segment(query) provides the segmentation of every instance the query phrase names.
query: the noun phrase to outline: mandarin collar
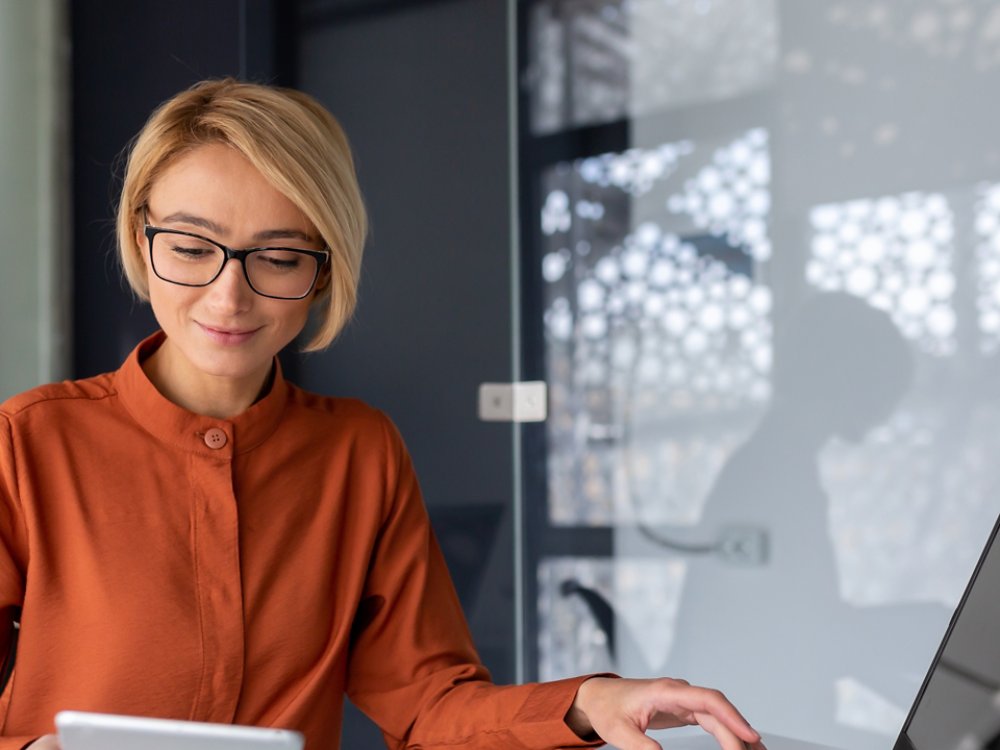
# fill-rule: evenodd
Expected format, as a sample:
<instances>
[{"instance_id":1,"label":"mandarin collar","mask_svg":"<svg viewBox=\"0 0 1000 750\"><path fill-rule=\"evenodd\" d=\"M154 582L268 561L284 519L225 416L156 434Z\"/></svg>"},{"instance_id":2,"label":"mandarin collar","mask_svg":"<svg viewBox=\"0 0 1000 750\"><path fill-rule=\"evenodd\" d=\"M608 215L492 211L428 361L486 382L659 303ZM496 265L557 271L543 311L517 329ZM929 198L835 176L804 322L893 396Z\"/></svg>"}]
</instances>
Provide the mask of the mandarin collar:
<instances>
[{"instance_id":1,"label":"mandarin collar","mask_svg":"<svg viewBox=\"0 0 1000 750\"><path fill-rule=\"evenodd\" d=\"M248 452L262 443L272 434L279 424L287 402L289 387L283 376L279 360L275 357L273 382L268 394L241 413L230 419L222 419L200 415L186 410L165 398L155 387L142 369L141 362L155 351L166 339L165 333L158 331L138 344L114 376L115 388L126 409L137 423L159 440L181 450L221 459Z\"/></svg>"}]
</instances>

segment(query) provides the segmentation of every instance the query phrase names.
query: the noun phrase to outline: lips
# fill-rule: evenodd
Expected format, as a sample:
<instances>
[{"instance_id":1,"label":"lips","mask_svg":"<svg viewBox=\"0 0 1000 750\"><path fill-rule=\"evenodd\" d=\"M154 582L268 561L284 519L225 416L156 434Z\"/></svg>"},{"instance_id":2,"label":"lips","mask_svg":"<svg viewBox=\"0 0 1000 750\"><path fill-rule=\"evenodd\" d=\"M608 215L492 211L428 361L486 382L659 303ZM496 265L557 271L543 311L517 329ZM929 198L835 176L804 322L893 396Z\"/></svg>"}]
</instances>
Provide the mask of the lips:
<instances>
[{"instance_id":1,"label":"lips","mask_svg":"<svg viewBox=\"0 0 1000 750\"><path fill-rule=\"evenodd\" d=\"M198 323L199 326L209 339L219 344L228 346L239 345L245 343L251 339L262 328L248 329L235 329L210 326L202 323Z\"/></svg>"}]
</instances>

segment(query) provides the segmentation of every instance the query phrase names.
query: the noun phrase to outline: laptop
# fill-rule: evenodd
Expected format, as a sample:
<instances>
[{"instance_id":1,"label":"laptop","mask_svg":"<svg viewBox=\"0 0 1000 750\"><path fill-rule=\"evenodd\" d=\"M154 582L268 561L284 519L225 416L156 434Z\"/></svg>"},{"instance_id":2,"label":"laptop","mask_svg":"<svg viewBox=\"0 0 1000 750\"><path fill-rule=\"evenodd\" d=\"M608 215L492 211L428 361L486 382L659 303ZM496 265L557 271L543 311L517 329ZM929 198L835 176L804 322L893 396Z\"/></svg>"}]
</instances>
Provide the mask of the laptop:
<instances>
[{"instance_id":1,"label":"laptop","mask_svg":"<svg viewBox=\"0 0 1000 750\"><path fill-rule=\"evenodd\" d=\"M55 716L62 750L106 750L117 748L132 750L302 750L304 737L296 731L165 719L159 719L73 711L62 711Z\"/></svg>"},{"instance_id":2,"label":"laptop","mask_svg":"<svg viewBox=\"0 0 1000 750\"><path fill-rule=\"evenodd\" d=\"M998 519L912 706L892 750L1000 750L1000 543L996 542L1000 523ZM817 745L764 733L763 740L769 750L835 750ZM718 750L716 739L702 732L699 736L682 737L668 745L671 750Z\"/></svg>"}]
</instances>

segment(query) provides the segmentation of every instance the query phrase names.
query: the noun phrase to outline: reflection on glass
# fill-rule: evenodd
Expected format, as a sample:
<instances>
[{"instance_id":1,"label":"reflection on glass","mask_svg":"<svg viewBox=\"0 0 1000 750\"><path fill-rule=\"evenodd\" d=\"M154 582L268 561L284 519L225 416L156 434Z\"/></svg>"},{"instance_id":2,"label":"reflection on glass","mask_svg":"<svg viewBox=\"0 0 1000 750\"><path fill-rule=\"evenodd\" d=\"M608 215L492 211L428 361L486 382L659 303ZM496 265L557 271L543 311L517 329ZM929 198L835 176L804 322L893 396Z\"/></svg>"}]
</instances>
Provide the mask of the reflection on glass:
<instances>
[{"instance_id":1,"label":"reflection on glass","mask_svg":"<svg viewBox=\"0 0 1000 750\"><path fill-rule=\"evenodd\" d=\"M673 641L673 623L683 581L684 565L678 562L665 564L657 559L603 559L580 557L559 557L545 559L539 567L539 613L540 679L548 680L565 678L580 673L614 671L621 661L641 661L661 670Z\"/></svg>"},{"instance_id":2,"label":"reflection on glass","mask_svg":"<svg viewBox=\"0 0 1000 750\"><path fill-rule=\"evenodd\" d=\"M767 220L771 204L770 182L771 172L768 148L768 133L762 129L755 129L714 152L711 163L699 170L696 176L685 182L683 193L672 195L667 202L674 213L686 213L698 227L706 230L715 236L724 236L732 247L743 247L750 256L760 262L770 260L771 244L767 232Z\"/></svg>"},{"instance_id":3,"label":"reflection on glass","mask_svg":"<svg viewBox=\"0 0 1000 750\"><path fill-rule=\"evenodd\" d=\"M671 671L707 684L721 684L743 709L783 734L823 737L854 748L856 741L837 721L837 700L842 700L840 716L892 733L899 726L872 726L872 722L899 716L910 696L894 682L909 670L908 657L915 641L930 649L945 613L943 608L856 607L844 601L829 521L829 498L819 471L819 453L834 438L855 442L885 420L910 386L914 366L911 350L889 315L842 291L817 293L794 310L776 343L772 399L751 437L728 457L704 506L700 527L711 538L733 523L767 530L769 555L762 566L735 566L711 557L691 560L677 627L677 644L670 662ZM779 685L794 686L798 709L790 716L757 684L762 673ZM900 642L897 629L905 623L909 639ZM736 619L720 616L721 612L743 613ZM876 663L871 659L871 648L880 654Z\"/></svg>"},{"instance_id":4,"label":"reflection on glass","mask_svg":"<svg viewBox=\"0 0 1000 750\"><path fill-rule=\"evenodd\" d=\"M550 392L549 508L555 524L607 525L619 521L694 523L712 477L726 454L746 434L769 393L771 290L758 280L771 253L768 233L770 173L766 131L755 129L727 141L698 146L688 141L593 157L553 167L544 177L545 195L539 222L545 244L540 273L545 281L545 325ZM708 436L677 417L714 419L717 428Z\"/></svg>"},{"instance_id":5,"label":"reflection on glass","mask_svg":"<svg viewBox=\"0 0 1000 750\"><path fill-rule=\"evenodd\" d=\"M639 556L681 573L684 582L657 602L678 616L662 625L666 671L719 685L768 729L859 750L881 749L894 737L1000 505L1000 151L992 92L1000 82L1000 7L987 0L838 0L818 6L789 0L762 3L683 0L539 0L529 5L535 47L525 82L532 94L532 129L542 142L587 145L592 131L573 129L627 119L627 150L532 167L543 197L532 220L540 229L547 374L552 396L545 489L550 526L611 526L615 561ZM658 674L664 665L628 644L627 615L613 586L570 584L552 584L547 607L577 608L578 622L599 623L585 589L603 594L606 644L589 646L621 672ZM589 659L584 638L569 644L570 657L543 638L542 660Z\"/></svg>"},{"instance_id":6,"label":"reflection on glass","mask_svg":"<svg viewBox=\"0 0 1000 750\"><path fill-rule=\"evenodd\" d=\"M988 336L975 337L961 270L969 261L969 233L972 228L982 238L988 201L979 190L974 220L972 190L962 189L941 193L912 193L817 206L809 212L812 235L806 276L816 288L843 290L888 313L903 334L917 345L915 386L891 418L856 445L832 443L822 453L821 467L831 497L830 524L838 559L841 587L845 600L862 606L898 601L931 600L954 603L960 582L970 568L981 531L992 519L996 507L988 501L996 475L989 457L998 425L996 404L983 401L975 373ZM989 262L983 250L990 243L987 236L978 241L979 296L979 323L983 330L984 296ZM956 389L942 386L966 380L968 387Z\"/></svg>"},{"instance_id":7,"label":"reflection on glass","mask_svg":"<svg viewBox=\"0 0 1000 750\"><path fill-rule=\"evenodd\" d=\"M860 8L858 2L833 2L826 7L826 16L830 26L874 35L881 43L891 48L916 49L932 60L947 62L966 56L972 57L975 70L985 71L1000 65L1000 8L993 3L980 0L951 0L947 2L914 2L908 3L886 2L866 3L864 9L868 12L857 12Z\"/></svg>"},{"instance_id":8,"label":"reflection on glass","mask_svg":"<svg viewBox=\"0 0 1000 750\"><path fill-rule=\"evenodd\" d=\"M906 712L901 706L888 700L882 695L853 677L843 677L835 681L836 703L836 722L844 726L855 727L879 733L887 737L894 737L906 719Z\"/></svg>"},{"instance_id":9,"label":"reflection on glass","mask_svg":"<svg viewBox=\"0 0 1000 750\"><path fill-rule=\"evenodd\" d=\"M533 131L540 134L566 128L606 122L663 109L725 99L759 89L771 82L777 63L779 34L775 0L547 0L535 4L530 17L532 116Z\"/></svg>"},{"instance_id":10,"label":"reflection on glass","mask_svg":"<svg viewBox=\"0 0 1000 750\"><path fill-rule=\"evenodd\" d=\"M876 308L888 311L906 336L919 342L924 350L937 355L954 354L956 347L956 315L952 299L957 284L953 269L954 218L950 207L943 194L908 193L903 195L817 206L809 213L813 234L810 259L805 272L810 283L825 291L843 290L868 301Z\"/></svg>"},{"instance_id":11,"label":"reflection on glass","mask_svg":"<svg viewBox=\"0 0 1000 750\"><path fill-rule=\"evenodd\" d=\"M996 355L1000 349L1000 185L982 185L977 191L975 210L975 226L977 237L977 259L979 275L979 284L977 302L981 335L980 348L984 355Z\"/></svg>"}]
</instances>

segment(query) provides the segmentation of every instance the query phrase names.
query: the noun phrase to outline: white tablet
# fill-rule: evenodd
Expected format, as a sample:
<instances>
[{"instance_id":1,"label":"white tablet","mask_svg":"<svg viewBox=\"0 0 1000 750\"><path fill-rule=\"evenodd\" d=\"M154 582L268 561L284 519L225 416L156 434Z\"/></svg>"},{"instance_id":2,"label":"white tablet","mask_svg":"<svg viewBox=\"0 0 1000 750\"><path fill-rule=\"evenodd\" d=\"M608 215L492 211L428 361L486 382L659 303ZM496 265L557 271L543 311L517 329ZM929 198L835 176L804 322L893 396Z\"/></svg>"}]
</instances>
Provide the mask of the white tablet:
<instances>
[{"instance_id":1,"label":"white tablet","mask_svg":"<svg viewBox=\"0 0 1000 750\"><path fill-rule=\"evenodd\" d=\"M300 733L288 730L136 717L73 711L61 711L55 718L62 750L107 750L111 748L126 748L136 750L302 750L303 738Z\"/></svg>"}]
</instances>

